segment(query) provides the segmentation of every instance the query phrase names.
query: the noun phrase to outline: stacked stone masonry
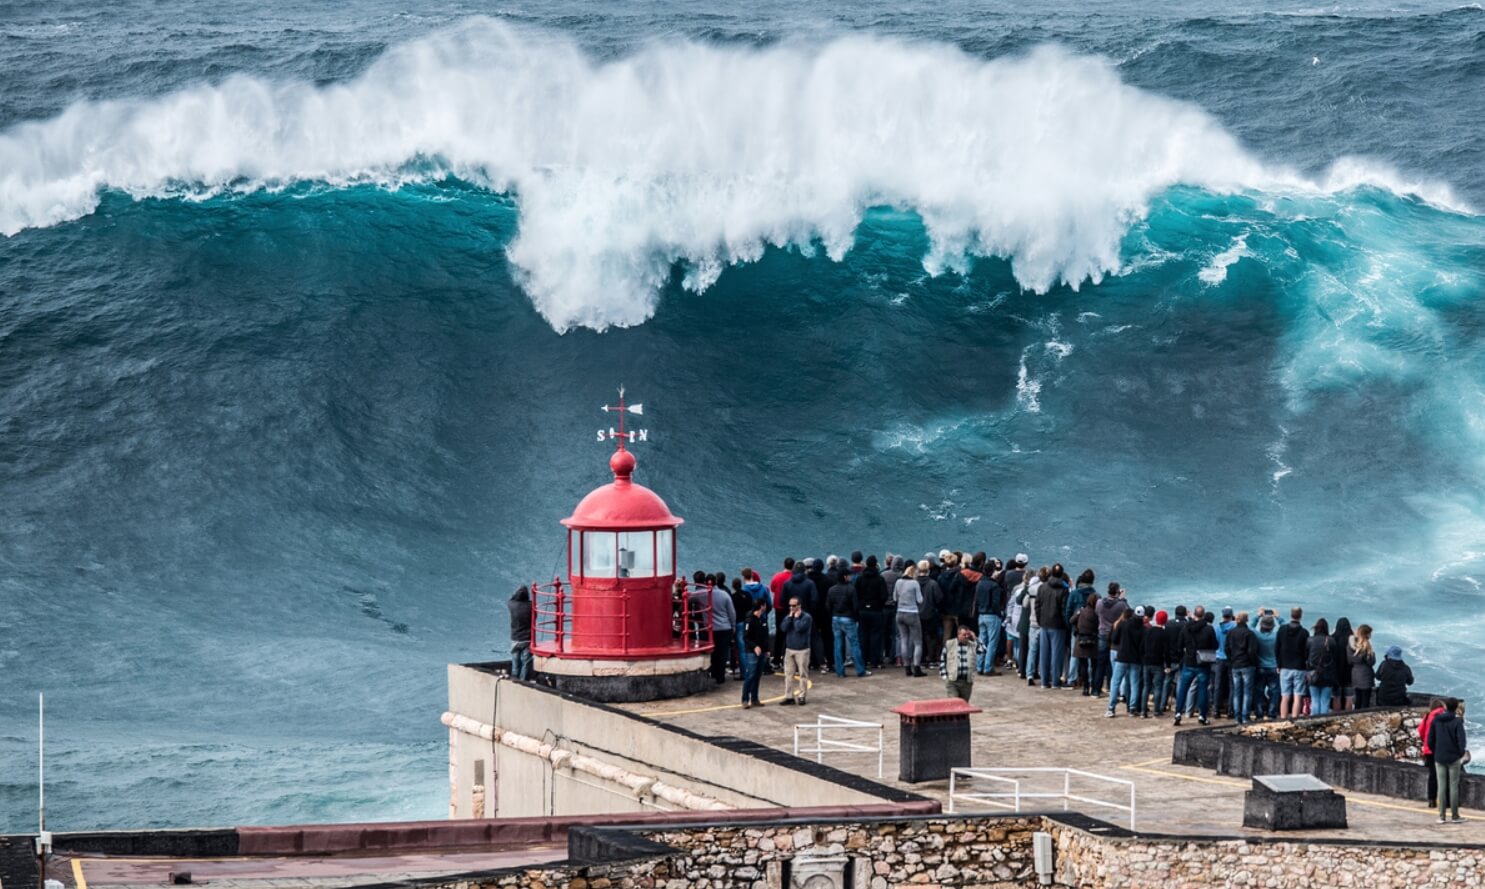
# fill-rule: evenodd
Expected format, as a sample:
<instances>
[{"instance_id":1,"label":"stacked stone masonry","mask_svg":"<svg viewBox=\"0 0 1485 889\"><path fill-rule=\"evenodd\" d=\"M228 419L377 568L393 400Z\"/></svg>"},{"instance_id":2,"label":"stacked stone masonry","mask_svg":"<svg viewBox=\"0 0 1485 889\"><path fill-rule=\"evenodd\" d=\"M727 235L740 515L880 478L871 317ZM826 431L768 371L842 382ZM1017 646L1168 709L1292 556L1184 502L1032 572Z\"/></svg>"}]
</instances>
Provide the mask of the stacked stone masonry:
<instances>
[{"instance_id":1,"label":"stacked stone masonry","mask_svg":"<svg viewBox=\"0 0 1485 889\"><path fill-rule=\"evenodd\" d=\"M1241 729L1243 735L1281 743L1295 744L1357 755L1409 762L1422 762L1421 742L1418 731L1423 711L1395 711L1359 711L1317 719L1251 724Z\"/></svg>"},{"instance_id":2,"label":"stacked stone masonry","mask_svg":"<svg viewBox=\"0 0 1485 889\"><path fill-rule=\"evenodd\" d=\"M1005 817L913 819L883 822L684 828L636 831L633 835L669 848L667 852L646 858L598 865L555 866L450 882L444 889L787 889L790 870L811 859L844 858L852 862L845 889L886 889L890 887L972 887L1006 889L1037 886L1031 840L1037 830L1052 834L1055 847L1055 886L1120 888L1225 886L1285 889L1318 886L1414 889L1418 887L1485 887L1485 849L1468 847L1388 846L1290 840L1205 840L1129 835L1108 827L1106 835L1056 817L1009 816Z\"/></svg>"}]
</instances>

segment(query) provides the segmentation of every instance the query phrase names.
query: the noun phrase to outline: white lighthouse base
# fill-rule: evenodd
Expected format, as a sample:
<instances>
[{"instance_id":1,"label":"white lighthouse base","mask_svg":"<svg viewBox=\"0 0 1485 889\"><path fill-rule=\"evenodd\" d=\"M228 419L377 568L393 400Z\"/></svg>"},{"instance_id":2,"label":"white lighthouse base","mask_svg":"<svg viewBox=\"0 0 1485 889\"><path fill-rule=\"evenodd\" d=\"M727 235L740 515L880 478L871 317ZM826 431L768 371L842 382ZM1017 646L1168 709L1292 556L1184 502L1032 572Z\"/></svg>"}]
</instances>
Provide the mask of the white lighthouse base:
<instances>
[{"instance_id":1,"label":"white lighthouse base","mask_svg":"<svg viewBox=\"0 0 1485 889\"><path fill-rule=\"evenodd\" d=\"M604 703L652 701L687 696L705 691L715 685L709 673L710 653L674 657L625 660L543 656L534 656L533 667L537 681L561 691Z\"/></svg>"}]
</instances>

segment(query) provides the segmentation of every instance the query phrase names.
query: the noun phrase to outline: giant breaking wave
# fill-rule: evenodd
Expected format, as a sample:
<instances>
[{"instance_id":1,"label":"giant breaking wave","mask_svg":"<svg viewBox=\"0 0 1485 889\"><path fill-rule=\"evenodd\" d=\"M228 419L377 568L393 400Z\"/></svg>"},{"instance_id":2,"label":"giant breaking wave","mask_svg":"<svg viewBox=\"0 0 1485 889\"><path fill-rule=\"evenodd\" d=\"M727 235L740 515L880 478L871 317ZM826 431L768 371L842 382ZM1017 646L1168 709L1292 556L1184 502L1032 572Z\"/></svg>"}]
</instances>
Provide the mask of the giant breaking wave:
<instances>
[{"instance_id":1,"label":"giant breaking wave","mask_svg":"<svg viewBox=\"0 0 1485 889\"><path fill-rule=\"evenodd\" d=\"M909 208L921 216L930 237L925 270L962 269L972 256L1006 256L1020 285L1035 291L1099 280L1122 268L1121 240L1154 196L1180 183L1217 192L1331 192L1369 184L1460 209L1447 186L1409 181L1383 165L1345 157L1318 179L1257 160L1207 112L1124 84L1109 62L1048 46L1014 58L981 60L948 45L848 36L822 45L735 49L687 43L651 46L623 59L596 62L566 38L477 17L453 29L391 49L352 82L321 87L239 76L149 99L76 103L52 120L19 125L0 136L0 232L8 235L90 214L104 191L188 198L304 184L400 183L453 176L517 196L521 231L507 251L537 309L557 329L641 324L679 265L686 288L704 291L728 264L756 260L769 244L843 257L867 208L883 204Z\"/></svg>"}]
</instances>

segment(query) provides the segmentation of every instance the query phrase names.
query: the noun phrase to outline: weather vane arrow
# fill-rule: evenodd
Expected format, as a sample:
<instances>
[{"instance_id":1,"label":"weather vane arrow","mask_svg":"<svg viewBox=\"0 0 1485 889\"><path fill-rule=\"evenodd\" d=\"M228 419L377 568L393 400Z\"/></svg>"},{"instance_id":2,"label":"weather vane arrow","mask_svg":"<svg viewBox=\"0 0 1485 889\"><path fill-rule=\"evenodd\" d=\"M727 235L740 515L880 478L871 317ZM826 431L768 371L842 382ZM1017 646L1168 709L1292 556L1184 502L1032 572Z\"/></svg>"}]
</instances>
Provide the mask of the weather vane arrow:
<instances>
[{"instance_id":1,"label":"weather vane arrow","mask_svg":"<svg viewBox=\"0 0 1485 889\"><path fill-rule=\"evenodd\" d=\"M618 389L619 398L617 405L604 405L600 408L606 413L615 413L619 415L618 428L597 429L597 441L614 440L619 449L623 449L625 443L648 442L648 429L630 430L626 428L625 418L627 414L643 416L643 403L625 404L625 388L621 385Z\"/></svg>"}]
</instances>

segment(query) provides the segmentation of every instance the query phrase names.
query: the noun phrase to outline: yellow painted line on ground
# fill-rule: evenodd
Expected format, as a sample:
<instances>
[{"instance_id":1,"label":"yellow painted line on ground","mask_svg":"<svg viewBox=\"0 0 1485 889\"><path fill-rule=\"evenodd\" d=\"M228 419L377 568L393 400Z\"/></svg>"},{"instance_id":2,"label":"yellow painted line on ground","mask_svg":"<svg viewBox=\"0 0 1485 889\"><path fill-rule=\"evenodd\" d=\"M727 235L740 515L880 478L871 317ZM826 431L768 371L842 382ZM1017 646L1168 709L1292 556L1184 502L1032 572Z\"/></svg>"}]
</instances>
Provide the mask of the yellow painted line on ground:
<instances>
[{"instance_id":1,"label":"yellow painted line on ground","mask_svg":"<svg viewBox=\"0 0 1485 889\"><path fill-rule=\"evenodd\" d=\"M87 882L84 873L81 860L74 857L71 861L71 868L73 873L76 889L88 889Z\"/></svg>"},{"instance_id":2,"label":"yellow painted line on ground","mask_svg":"<svg viewBox=\"0 0 1485 889\"><path fill-rule=\"evenodd\" d=\"M1147 768L1150 763L1143 763L1135 765L1126 765L1119 767L1125 770L1136 771L1158 776L1231 787L1250 788L1252 783L1234 780L1202 776L1194 776ZM1346 803L1386 809L1418 813L1423 812L1434 813L1435 809L1428 807L1410 806L1355 798L1348 796ZM1167 760L1155 760L1154 762L1163 762Z\"/></svg>"},{"instance_id":3,"label":"yellow painted line on ground","mask_svg":"<svg viewBox=\"0 0 1485 889\"><path fill-rule=\"evenodd\" d=\"M741 710L743 704L739 703L681 710L661 710L639 711L639 715L649 718L658 718L663 719L669 717L730 710ZM785 696L781 694L775 697L759 699L765 704L778 704L784 700ZM806 687L807 691L814 688L814 682L806 676Z\"/></svg>"}]
</instances>

